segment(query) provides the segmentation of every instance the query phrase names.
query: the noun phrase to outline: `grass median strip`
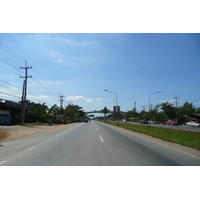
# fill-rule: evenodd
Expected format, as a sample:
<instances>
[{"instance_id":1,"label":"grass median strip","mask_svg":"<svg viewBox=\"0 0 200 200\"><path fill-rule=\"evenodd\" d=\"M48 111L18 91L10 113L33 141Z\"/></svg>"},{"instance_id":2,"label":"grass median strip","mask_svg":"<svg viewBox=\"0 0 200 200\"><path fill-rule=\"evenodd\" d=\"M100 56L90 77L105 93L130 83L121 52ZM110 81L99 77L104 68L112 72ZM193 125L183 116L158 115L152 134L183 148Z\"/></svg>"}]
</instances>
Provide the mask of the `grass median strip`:
<instances>
[{"instance_id":1,"label":"grass median strip","mask_svg":"<svg viewBox=\"0 0 200 200\"><path fill-rule=\"evenodd\" d=\"M146 125L146 126L141 125L137 125L125 123L119 123L118 126L122 128L123 128L137 132L152 136L153 137L161 139L169 142L178 143L178 144L193 148L200 151L200 132L190 131L180 130L161 128L163 127L155 127ZM116 127L116 122L105 122L108 124L115 125Z\"/></svg>"}]
</instances>

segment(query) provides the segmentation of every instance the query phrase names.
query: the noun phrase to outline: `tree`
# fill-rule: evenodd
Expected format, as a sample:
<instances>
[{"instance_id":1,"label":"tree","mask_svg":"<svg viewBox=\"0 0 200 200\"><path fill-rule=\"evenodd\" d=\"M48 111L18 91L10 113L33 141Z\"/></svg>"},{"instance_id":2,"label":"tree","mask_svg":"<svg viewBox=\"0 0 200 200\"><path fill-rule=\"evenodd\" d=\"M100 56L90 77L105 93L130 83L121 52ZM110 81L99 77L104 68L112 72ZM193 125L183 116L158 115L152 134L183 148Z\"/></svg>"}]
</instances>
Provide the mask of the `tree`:
<instances>
[{"instance_id":1,"label":"tree","mask_svg":"<svg viewBox=\"0 0 200 200\"><path fill-rule=\"evenodd\" d=\"M55 104L49 109L48 115L49 113L50 117L51 115L54 121L56 118L56 114L64 114L64 109L59 107Z\"/></svg>"},{"instance_id":2,"label":"tree","mask_svg":"<svg viewBox=\"0 0 200 200\"><path fill-rule=\"evenodd\" d=\"M49 113L48 115L49 110L48 106L44 103L43 104L31 102L29 101L27 101L27 103L31 108L31 109L28 114L28 116L35 120L35 121L42 122L47 122L49 118Z\"/></svg>"},{"instance_id":3,"label":"tree","mask_svg":"<svg viewBox=\"0 0 200 200\"><path fill-rule=\"evenodd\" d=\"M198 108L197 108L195 112L196 114L200 114L200 107Z\"/></svg>"},{"instance_id":4,"label":"tree","mask_svg":"<svg viewBox=\"0 0 200 200\"><path fill-rule=\"evenodd\" d=\"M73 105L72 103L69 103L64 110L64 115L65 119L70 121L73 122L79 118L83 118L85 114L81 107L77 105Z\"/></svg>"},{"instance_id":5,"label":"tree","mask_svg":"<svg viewBox=\"0 0 200 200\"><path fill-rule=\"evenodd\" d=\"M191 103L185 102L181 108L180 106L180 112L182 116L187 115L194 114L195 112L195 106L194 108L193 103Z\"/></svg>"},{"instance_id":6,"label":"tree","mask_svg":"<svg viewBox=\"0 0 200 200\"><path fill-rule=\"evenodd\" d=\"M167 102L165 103L160 104L161 111L162 109L163 111L164 117L167 119L175 119L176 117L176 108L173 106L174 105L168 102Z\"/></svg>"}]
</instances>

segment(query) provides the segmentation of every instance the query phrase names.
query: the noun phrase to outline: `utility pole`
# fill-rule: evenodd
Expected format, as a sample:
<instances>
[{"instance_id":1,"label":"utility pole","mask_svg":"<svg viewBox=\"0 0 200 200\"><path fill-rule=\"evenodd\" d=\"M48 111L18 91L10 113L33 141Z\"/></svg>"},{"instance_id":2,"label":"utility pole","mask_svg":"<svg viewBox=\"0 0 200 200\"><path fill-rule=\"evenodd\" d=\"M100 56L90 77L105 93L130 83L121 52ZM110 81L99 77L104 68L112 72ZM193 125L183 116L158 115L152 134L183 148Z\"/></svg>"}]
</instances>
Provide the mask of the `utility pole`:
<instances>
[{"instance_id":1,"label":"utility pole","mask_svg":"<svg viewBox=\"0 0 200 200\"><path fill-rule=\"evenodd\" d=\"M26 103L27 87L27 78L32 78L32 76L28 76L27 70L33 68L31 67L27 67L27 60L25 60L25 67L20 67L20 69L25 69L25 77L20 76L20 78L25 78L24 82L23 83L22 99L21 104L21 114L20 119L21 125L24 124L25 118L25 107Z\"/></svg>"},{"instance_id":2,"label":"utility pole","mask_svg":"<svg viewBox=\"0 0 200 200\"><path fill-rule=\"evenodd\" d=\"M176 109L177 107L179 102L176 100L180 97L172 97L175 98L175 102L174 102L176 105Z\"/></svg>"},{"instance_id":3,"label":"utility pole","mask_svg":"<svg viewBox=\"0 0 200 200\"><path fill-rule=\"evenodd\" d=\"M63 100L64 102L63 97L66 97L61 94L59 97L60 97L60 101L59 99L60 103L60 108L63 108Z\"/></svg>"},{"instance_id":4,"label":"utility pole","mask_svg":"<svg viewBox=\"0 0 200 200\"><path fill-rule=\"evenodd\" d=\"M176 105L176 121L178 121L178 117L177 114L178 116L177 110L178 102L179 104L178 99L180 97L172 97L175 98L175 102L174 102Z\"/></svg>"}]
</instances>

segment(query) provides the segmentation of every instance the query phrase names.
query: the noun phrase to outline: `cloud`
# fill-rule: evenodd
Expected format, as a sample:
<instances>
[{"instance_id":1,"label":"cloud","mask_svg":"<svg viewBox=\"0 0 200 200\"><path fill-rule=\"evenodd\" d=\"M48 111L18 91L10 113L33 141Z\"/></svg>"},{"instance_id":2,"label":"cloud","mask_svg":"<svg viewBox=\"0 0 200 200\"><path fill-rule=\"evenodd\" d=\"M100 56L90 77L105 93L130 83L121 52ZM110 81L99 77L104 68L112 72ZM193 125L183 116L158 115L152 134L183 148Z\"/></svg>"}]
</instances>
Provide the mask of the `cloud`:
<instances>
[{"instance_id":1,"label":"cloud","mask_svg":"<svg viewBox=\"0 0 200 200\"><path fill-rule=\"evenodd\" d=\"M61 64L59 63L62 63L62 59L58 59L57 62L57 63Z\"/></svg>"},{"instance_id":2,"label":"cloud","mask_svg":"<svg viewBox=\"0 0 200 200\"><path fill-rule=\"evenodd\" d=\"M74 101L80 100L84 100L88 103L89 102L93 102L93 100L89 98L87 98L83 96L70 96L66 99L71 101L75 100Z\"/></svg>"},{"instance_id":3,"label":"cloud","mask_svg":"<svg viewBox=\"0 0 200 200\"><path fill-rule=\"evenodd\" d=\"M5 87L0 87L0 100L2 97L6 97L4 98L9 99L11 97L17 98L20 99L21 97L21 90L18 90L20 89L14 87L10 87L4 88Z\"/></svg>"},{"instance_id":4,"label":"cloud","mask_svg":"<svg viewBox=\"0 0 200 200\"><path fill-rule=\"evenodd\" d=\"M86 41L79 42L71 39L72 40L68 39L65 39L65 42L71 45L76 46L85 46L92 43L92 42L86 40Z\"/></svg>"},{"instance_id":5,"label":"cloud","mask_svg":"<svg viewBox=\"0 0 200 200\"><path fill-rule=\"evenodd\" d=\"M101 98L96 99L99 101L103 99Z\"/></svg>"},{"instance_id":6,"label":"cloud","mask_svg":"<svg viewBox=\"0 0 200 200\"><path fill-rule=\"evenodd\" d=\"M55 57L59 54L57 51L51 51L50 54L50 56L54 58Z\"/></svg>"}]
</instances>

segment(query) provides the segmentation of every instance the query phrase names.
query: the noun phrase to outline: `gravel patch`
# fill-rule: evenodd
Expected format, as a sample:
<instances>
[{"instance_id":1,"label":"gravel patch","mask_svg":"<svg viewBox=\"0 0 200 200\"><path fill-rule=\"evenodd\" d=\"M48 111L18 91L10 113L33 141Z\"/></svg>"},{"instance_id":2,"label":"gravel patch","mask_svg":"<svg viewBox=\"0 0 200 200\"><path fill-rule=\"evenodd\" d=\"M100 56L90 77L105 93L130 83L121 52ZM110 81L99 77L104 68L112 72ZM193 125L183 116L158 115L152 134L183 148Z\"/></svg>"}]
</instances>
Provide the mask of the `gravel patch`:
<instances>
[{"instance_id":1,"label":"gravel patch","mask_svg":"<svg viewBox=\"0 0 200 200\"><path fill-rule=\"evenodd\" d=\"M43 133L57 129L61 128L67 125L63 125L43 126L22 126L16 125L14 126L0 126L0 133L1 133L5 132L9 134L6 138L1 140L1 142L3 141L7 141L19 139L23 137L25 137L34 134L39 133Z\"/></svg>"}]
</instances>

